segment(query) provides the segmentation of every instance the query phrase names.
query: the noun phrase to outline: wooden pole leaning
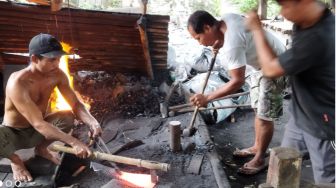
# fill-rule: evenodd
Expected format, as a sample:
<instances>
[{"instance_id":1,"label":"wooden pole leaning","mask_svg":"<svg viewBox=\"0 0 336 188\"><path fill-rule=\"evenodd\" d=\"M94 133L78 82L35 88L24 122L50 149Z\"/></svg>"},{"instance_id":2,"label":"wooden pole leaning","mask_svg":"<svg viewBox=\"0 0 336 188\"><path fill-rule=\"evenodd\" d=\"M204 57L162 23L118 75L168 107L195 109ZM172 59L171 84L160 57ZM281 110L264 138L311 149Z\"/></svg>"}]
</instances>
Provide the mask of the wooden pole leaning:
<instances>
[{"instance_id":1,"label":"wooden pole leaning","mask_svg":"<svg viewBox=\"0 0 336 188\"><path fill-rule=\"evenodd\" d=\"M108 161L125 164L132 165L149 169L154 170L159 170L167 172L170 168L170 164L165 163L161 163L154 161L138 159L109 154L95 151L92 156L91 159L105 160ZM50 149L54 151L63 152L73 154L75 155L76 153L74 149L74 148L64 146L55 144L54 144L50 146Z\"/></svg>"},{"instance_id":2,"label":"wooden pole leaning","mask_svg":"<svg viewBox=\"0 0 336 188\"><path fill-rule=\"evenodd\" d=\"M219 45L219 41L216 41L214 45L213 44L214 53L213 57L210 63L210 65L207 72L206 77L203 83L202 88L201 94L204 94L205 89L207 85L208 81L209 78L214 65L216 60L217 55L219 50L218 45ZM194 127L195 120L199 110L199 107L195 107L191 121L189 126L183 130L183 136L187 137L188 136L192 136L196 131L196 129Z\"/></svg>"}]
</instances>

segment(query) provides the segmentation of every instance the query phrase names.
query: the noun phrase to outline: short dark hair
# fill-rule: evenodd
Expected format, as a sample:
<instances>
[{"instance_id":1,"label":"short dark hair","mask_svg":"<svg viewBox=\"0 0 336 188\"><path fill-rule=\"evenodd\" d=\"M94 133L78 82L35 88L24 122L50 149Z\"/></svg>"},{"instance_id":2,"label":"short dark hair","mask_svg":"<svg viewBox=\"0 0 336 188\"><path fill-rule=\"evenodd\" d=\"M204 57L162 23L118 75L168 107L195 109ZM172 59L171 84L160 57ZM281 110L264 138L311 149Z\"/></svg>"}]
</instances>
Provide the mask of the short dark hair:
<instances>
[{"instance_id":1,"label":"short dark hair","mask_svg":"<svg viewBox=\"0 0 336 188\"><path fill-rule=\"evenodd\" d=\"M276 0L276 1L279 5L280 3L281 2L285 0ZM294 0L297 1L301 1L299 0Z\"/></svg>"},{"instance_id":2,"label":"short dark hair","mask_svg":"<svg viewBox=\"0 0 336 188\"><path fill-rule=\"evenodd\" d=\"M40 61L41 60L44 58L42 55L39 55L35 54L37 55L34 54ZM30 56L29 54L30 60L31 62L32 60L32 56L33 54L31 54Z\"/></svg>"},{"instance_id":3,"label":"short dark hair","mask_svg":"<svg viewBox=\"0 0 336 188\"><path fill-rule=\"evenodd\" d=\"M203 29L204 25L214 26L213 25L218 22L217 21L211 14L206 11L202 10L198 10L191 14L188 20L188 27L191 26L192 28L197 34L205 32L204 31Z\"/></svg>"}]
</instances>

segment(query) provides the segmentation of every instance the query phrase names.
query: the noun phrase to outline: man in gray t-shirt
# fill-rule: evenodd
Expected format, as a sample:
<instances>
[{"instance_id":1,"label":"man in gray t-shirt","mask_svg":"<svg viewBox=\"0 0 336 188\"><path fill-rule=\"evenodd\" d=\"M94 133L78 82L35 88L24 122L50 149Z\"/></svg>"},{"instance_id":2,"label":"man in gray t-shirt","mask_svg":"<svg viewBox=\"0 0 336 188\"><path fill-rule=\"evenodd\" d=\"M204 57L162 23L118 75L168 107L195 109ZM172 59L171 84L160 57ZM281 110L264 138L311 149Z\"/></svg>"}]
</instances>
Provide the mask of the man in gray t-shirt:
<instances>
[{"instance_id":1,"label":"man in gray t-shirt","mask_svg":"<svg viewBox=\"0 0 336 188\"><path fill-rule=\"evenodd\" d=\"M287 124L282 144L282 146L298 149L304 155L309 155L311 160L314 177L316 183L335 183L335 147L335 126L335 16L326 7L316 0L295 0L291 1L283 0L277 0L281 7L281 14L287 19L294 23L292 48L278 56L272 51L271 47L265 39L259 19L255 12L251 12L247 20L247 25L252 32L256 43L259 61L263 73L268 77L275 78L284 75L289 75L292 88L291 118Z\"/></svg>"},{"instance_id":2,"label":"man in gray t-shirt","mask_svg":"<svg viewBox=\"0 0 336 188\"><path fill-rule=\"evenodd\" d=\"M245 30L243 17L236 14L225 14L220 21L216 20L212 15L205 11L196 11L189 17L188 24L188 30L194 39L198 40L201 45L208 46L213 46L215 42L221 46L218 56L220 59L223 67L227 69L230 75L230 81L212 93L203 94L197 94L191 97L191 101L197 106L206 106L209 101L221 97L234 93L241 88L245 81L245 70L247 64L254 68L254 72L251 76L251 88L250 92L251 100L251 105L255 110L256 114L255 119L255 141L253 146L242 150L237 149L232 155L239 157L245 157L254 156L254 158L237 171L241 173L251 175L255 174L264 169L267 165L264 159L266 150L271 140L273 133L273 123L274 119L279 117L282 113L282 101L281 92L284 86L284 78L274 80L265 78L259 70L260 68L258 62L255 45L253 41L252 34ZM267 38L272 45L272 49L279 53L283 52L286 48L274 37L267 32Z\"/></svg>"}]
</instances>

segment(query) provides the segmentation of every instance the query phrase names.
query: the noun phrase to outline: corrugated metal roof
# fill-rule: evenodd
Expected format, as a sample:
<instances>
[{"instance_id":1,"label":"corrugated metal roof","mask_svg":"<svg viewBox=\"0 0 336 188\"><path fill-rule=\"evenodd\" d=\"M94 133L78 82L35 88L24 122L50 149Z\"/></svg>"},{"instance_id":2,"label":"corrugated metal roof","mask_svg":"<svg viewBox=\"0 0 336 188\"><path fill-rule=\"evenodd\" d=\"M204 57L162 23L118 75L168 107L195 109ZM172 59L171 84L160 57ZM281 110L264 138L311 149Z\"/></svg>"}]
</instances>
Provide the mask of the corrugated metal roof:
<instances>
[{"instance_id":1,"label":"corrugated metal roof","mask_svg":"<svg viewBox=\"0 0 336 188\"><path fill-rule=\"evenodd\" d=\"M64 8L60 11L56 12L51 12L50 7L44 6L14 4L6 2L0 2L0 52L4 52L27 53L29 40L38 33L49 33L55 36L60 40L65 42L78 49L78 53L82 58L74 62L70 62L70 67L71 71L84 70L99 70L125 72L139 72L148 74L145 62L143 49L137 24L137 20L141 17L141 14L117 13ZM168 37L168 28L169 16L153 15L146 15L146 29L147 33L152 66L153 70L166 69L167 63ZM10 55L2 55L2 59L3 63L20 63L23 58L15 58ZM9 56L11 61L7 62ZM27 60L21 63L26 63L28 59Z\"/></svg>"}]
</instances>

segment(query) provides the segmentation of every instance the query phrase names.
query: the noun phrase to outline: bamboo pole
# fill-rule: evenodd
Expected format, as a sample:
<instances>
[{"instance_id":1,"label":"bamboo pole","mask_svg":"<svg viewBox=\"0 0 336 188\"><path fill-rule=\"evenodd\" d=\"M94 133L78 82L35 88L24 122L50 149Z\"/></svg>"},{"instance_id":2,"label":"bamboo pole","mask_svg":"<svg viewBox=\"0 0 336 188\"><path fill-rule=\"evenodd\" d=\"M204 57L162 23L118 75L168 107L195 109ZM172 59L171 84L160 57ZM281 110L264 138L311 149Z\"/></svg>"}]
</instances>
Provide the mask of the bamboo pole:
<instances>
[{"instance_id":1,"label":"bamboo pole","mask_svg":"<svg viewBox=\"0 0 336 188\"><path fill-rule=\"evenodd\" d=\"M139 167L143 167L148 169L157 170L161 170L166 172L171 169L170 168L170 164L165 163L161 163L154 161L145 160L132 158L115 155L108 154L95 151L90 159L94 159L103 160L126 164L130 165L134 165ZM75 150L73 148L55 144L54 144L50 146L50 149L54 151L58 151L72 154L76 154Z\"/></svg>"}]
</instances>

